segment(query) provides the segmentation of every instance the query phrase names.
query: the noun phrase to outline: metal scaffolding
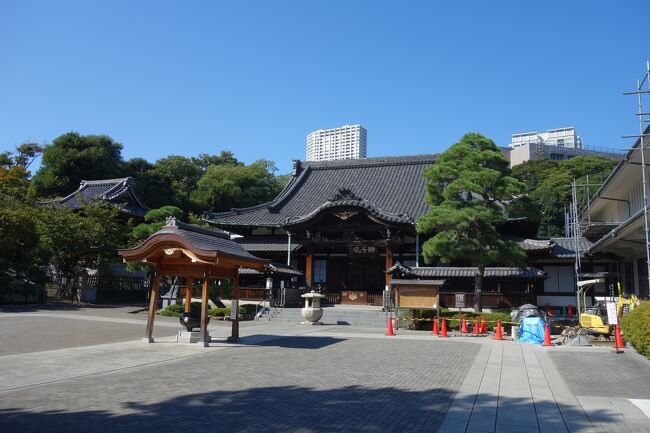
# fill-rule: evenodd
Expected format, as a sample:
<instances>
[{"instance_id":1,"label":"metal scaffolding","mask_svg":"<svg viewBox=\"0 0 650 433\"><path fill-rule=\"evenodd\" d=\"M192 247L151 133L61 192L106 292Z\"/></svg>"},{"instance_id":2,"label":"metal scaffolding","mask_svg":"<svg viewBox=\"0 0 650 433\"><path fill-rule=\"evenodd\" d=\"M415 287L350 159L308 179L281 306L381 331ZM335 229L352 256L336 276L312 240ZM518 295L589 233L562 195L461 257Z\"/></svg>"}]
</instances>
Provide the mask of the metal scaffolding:
<instances>
[{"instance_id":1,"label":"metal scaffolding","mask_svg":"<svg viewBox=\"0 0 650 433\"><path fill-rule=\"evenodd\" d=\"M639 135L626 135L622 138L633 138L638 139L641 159L642 184L643 198L643 205L645 240L647 274L649 290L650 288L650 243L648 227L648 209L647 180L645 154L647 138L650 134L645 134L646 124L650 124L650 112L644 111L644 107L642 95L646 94L650 94L650 61L646 61L646 70L642 80L637 80L636 90L631 92L625 92L624 95L637 95L637 113L635 113L638 118L639 124ZM636 149L636 145L632 150Z\"/></svg>"}]
</instances>

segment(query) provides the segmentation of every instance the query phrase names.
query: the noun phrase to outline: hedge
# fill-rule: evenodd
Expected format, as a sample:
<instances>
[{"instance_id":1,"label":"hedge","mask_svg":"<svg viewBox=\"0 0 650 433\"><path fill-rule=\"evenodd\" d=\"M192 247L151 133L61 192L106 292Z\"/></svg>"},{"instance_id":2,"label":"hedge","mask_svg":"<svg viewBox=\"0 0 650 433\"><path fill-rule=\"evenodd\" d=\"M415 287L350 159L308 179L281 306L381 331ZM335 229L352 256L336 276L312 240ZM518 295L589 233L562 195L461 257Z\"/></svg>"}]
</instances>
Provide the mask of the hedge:
<instances>
[{"instance_id":1,"label":"hedge","mask_svg":"<svg viewBox=\"0 0 650 433\"><path fill-rule=\"evenodd\" d=\"M621 325L624 335L625 340L631 344L638 352L649 358L650 358L650 302L642 302L640 306L632 311L624 315L621 320Z\"/></svg>"},{"instance_id":2,"label":"hedge","mask_svg":"<svg viewBox=\"0 0 650 433\"><path fill-rule=\"evenodd\" d=\"M506 311L476 313L472 312L462 312L454 311L443 308L440 313L440 319L444 318L448 320L447 325L448 329L460 329L462 316L466 316L465 317L469 326L473 325L475 317L479 316L479 324L483 316L487 323L487 329L493 331L497 320L501 320L503 329L506 326L504 322L511 322L510 310ZM432 318L435 314L435 312L430 310L424 310L421 315L422 318Z\"/></svg>"}]
</instances>

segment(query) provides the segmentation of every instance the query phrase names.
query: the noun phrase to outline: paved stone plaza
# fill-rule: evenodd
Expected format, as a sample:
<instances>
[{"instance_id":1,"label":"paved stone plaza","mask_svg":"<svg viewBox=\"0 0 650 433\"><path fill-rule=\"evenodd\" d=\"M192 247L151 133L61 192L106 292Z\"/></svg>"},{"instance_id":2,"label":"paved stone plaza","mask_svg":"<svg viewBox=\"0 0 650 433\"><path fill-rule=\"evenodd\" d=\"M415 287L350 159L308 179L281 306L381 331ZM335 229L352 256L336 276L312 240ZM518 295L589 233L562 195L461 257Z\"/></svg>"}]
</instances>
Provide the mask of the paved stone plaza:
<instances>
[{"instance_id":1,"label":"paved stone plaza","mask_svg":"<svg viewBox=\"0 0 650 433\"><path fill-rule=\"evenodd\" d=\"M138 340L144 332L145 314L132 314L134 308L60 310L55 308L30 311L7 308L0 313L0 432L184 431L277 432L435 432L650 432L650 421L630 399L642 407L649 399L647 382L650 362L631 352L616 356L607 349L544 348L479 338L438 339L423 332L400 331L397 337L384 337L382 331L345 326L306 327L268 322L242 322L242 344L230 345L222 342L229 333L228 322L212 322L209 329L214 341L209 348L171 343L179 322L174 318L156 318L156 344L145 344ZM619 364L625 366L622 374L611 374ZM602 370L603 383L597 383L598 370Z\"/></svg>"}]
</instances>

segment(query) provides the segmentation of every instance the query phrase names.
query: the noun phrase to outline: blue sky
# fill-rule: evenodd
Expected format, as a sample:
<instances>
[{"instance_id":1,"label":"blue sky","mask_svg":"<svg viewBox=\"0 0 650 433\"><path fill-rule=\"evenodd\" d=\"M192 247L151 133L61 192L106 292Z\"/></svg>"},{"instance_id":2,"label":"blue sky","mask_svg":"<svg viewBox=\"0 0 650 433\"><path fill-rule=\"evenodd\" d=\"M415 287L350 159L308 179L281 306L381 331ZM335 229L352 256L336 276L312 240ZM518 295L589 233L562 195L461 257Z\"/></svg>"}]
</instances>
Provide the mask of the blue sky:
<instances>
[{"instance_id":1,"label":"blue sky","mask_svg":"<svg viewBox=\"0 0 650 433\"><path fill-rule=\"evenodd\" d=\"M648 1L292 1L55 1L1 0L0 5L0 152L27 141L46 143L66 131L107 134L124 145L123 156L154 160L171 154L192 155L230 150L247 163L263 157L275 161L281 173L290 171L291 159L305 159L305 136L313 130L361 122L368 130L368 156L441 152L469 131L484 133L500 145L507 145L512 133L574 125L586 145L621 148L631 145L619 136L638 132L635 97L622 96L643 75L650 50L647 34Z\"/></svg>"}]
</instances>

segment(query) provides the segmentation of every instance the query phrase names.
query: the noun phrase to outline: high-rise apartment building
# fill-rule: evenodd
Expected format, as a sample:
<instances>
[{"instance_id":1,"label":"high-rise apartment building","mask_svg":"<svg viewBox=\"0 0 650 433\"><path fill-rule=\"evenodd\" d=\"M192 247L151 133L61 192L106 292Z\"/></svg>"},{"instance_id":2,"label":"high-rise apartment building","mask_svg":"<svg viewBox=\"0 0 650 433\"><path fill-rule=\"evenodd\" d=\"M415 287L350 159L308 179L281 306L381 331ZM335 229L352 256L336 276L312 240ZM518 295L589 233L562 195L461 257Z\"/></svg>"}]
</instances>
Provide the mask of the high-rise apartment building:
<instances>
[{"instance_id":1,"label":"high-rise apartment building","mask_svg":"<svg viewBox=\"0 0 650 433\"><path fill-rule=\"evenodd\" d=\"M367 154L367 131L362 125L346 125L342 127L315 131L310 133L307 137L306 161L316 161L365 158Z\"/></svg>"}]
</instances>

